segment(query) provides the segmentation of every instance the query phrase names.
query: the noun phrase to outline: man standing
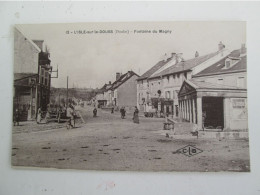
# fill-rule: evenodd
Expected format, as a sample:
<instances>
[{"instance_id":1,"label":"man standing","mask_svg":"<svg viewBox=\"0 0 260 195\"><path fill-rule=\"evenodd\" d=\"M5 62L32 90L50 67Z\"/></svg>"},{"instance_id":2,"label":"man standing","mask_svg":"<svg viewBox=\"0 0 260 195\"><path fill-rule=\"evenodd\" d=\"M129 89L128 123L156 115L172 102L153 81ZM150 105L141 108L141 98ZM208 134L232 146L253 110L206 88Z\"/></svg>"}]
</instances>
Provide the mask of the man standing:
<instances>
[{"instance_id":1,"label":"man standing","mask_svg":"<svg viewBox=\"0 0 260 195\"><path fill-rule=\"evenodd\" d=\"M139 124L139 116L138 115L139 111L137 107L135 105L135 109L133 117L133 122Z\"/></svg>"}]
</instances>

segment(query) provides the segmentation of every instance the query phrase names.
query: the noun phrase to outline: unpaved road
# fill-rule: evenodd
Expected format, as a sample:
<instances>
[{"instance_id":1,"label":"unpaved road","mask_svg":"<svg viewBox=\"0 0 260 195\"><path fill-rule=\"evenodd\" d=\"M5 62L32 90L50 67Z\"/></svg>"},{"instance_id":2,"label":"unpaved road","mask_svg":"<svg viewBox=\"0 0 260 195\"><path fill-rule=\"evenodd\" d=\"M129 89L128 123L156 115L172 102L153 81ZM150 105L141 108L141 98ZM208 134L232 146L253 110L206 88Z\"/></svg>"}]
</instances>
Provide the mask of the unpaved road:
<instances>
[{"instance_id":1,"label":"unpaved road","mask_svg":"<svg viewBox=\"0 0 260 195\"><path fill-rule=\"evenodd\" d=\"M140 124L134 124L131 119L131 114L127 115L127 119L121 119L118 113L113 114L98 110L98 117L92 118L92 108L88 107L79 109L86 123L79 123L76 128L69 130L66 129L64 124L58 125L54 123L49 125L53 125L53 128L41 126L37 131L37 125L30 126L29 122L20 127L14 127L12 153L12 165L17 166L78 169L97 170L115 170L138 171L249 171L250 167L249 162L249 144L247 139L233 140L198 139L194 138L185 140L167 138L157 133L162 127L163 119L150 119L140 117ZM192 157L188 157L175 151L187 145L192 145L204 151ZM25 131L27 126L31 128L36 128L34 131Z\"/></svg>"}]
</instances>

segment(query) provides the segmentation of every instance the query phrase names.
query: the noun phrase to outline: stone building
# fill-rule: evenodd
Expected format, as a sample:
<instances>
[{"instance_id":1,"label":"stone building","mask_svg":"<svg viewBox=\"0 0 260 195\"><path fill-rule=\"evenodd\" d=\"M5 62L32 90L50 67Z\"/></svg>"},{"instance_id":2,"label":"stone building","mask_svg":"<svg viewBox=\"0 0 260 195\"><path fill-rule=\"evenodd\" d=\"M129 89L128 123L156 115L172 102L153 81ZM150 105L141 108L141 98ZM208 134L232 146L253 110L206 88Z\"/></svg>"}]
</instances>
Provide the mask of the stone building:
<instances>
[{"instance_id":1,"label":"stone building","mask_svg":"<svg viewBox=\"0 0 260 195\"><path fill-rule=\"evenodd\" d=\"M151 91L151 87L155 93L154 92L155 96L160 88L160 81L156 82L155 82L151 85L149 81L147 80L151 77L150 76L166 67L169 67L174 61L173 56L174 58L175 53L172 53L171 57L167 57L165 54L165 59L162 60L157 63L153 66L137 79L137 107L138 107L140 111L148 111L151 107L151 95L152 97ZM157 92L156 90L157 88Z\"/></svg>"},{"instance_id":2,"label":"stone building","mask_svg":"<svg viewBox=\"0 0 260 195\"><path fill-rule=\"evenodd\" d=\"M197 124L199 129L220 129L225 131L232 130L248 130L247 105L247 89L246 85L247 71L247 61L245 45L243 43L241 49L233 51L226 57L207 68L192 76L192 80L185 80L183 83L178 96L181 114L181 118L191 122Z\"/></svg>"},{"instance_id":3,"label":"stone building","mask_svg":"<svg viewBox=\"0 0 260 195\"><path fill-rule=\"evenodd\" d=\"M137 83L136 79L137 80L139 76L139 75L132 71L128 71L128 72L124 74L116 73L116 80L111 84L110 82L106 87L106 88L103 93L103 97L106 102L106 106L122 107L123 106L127 108L132 108L137 105L137 101L136 97L137 91L136 87ZM101 97L100 94L99 96L95 96L97 97Z\"/></svg>"},{"instance_id":4,"label":"stone building","mask_svg":"<svg viewBox=\"0 0 260 195\"><path fill-rule=\"evenodd\" d=\"M145 111L149 111L149 109L154 108L159 112L167 113L171 114L176 117L180 116L179 115L179 107L178 94L183 81L191 79L193 75L207 68L218 61L226 57L230 52L226 49L222 43L220 43L218 50L215 52L201 56L199 54L196 50L195 57L191 59L185 60L182 58L182 54L178 54L172 53L171 57L164 61L160 62L149 70L143 75L141 76L142 80L139 78L137 87L138 91L138 105L140 109ZM145 83L145 86L142 84Z\"/></svg>"},{"instance_id":5,"label":"stone building","mask_svg":"<svg viewBox=\"0 0 260 195\"><path fill-rule=\"evenodd\" d=\"M44 41L42 40L33 41L26 37L18 27L15 27L14 32L14 83L13 104L13 108L19 110L21 118L21 120L30 120L36 117L37 110L40 106L45 111L50 100L50 96L51 74L52 68L50 59L50 55L44 46Z\"/></svg>"},{"instance_id":6,"label":"stone building","mask_svg":"<svg viewBox=\"0 0 260 195\"><path fill-rule=\"evenodd\" d=\"M96 105L98 105L98 107L103 107L107 105L108 103L109 96L107 92L108 89L112 86L110 81L109 83L104 85L103 87L99 89L95 97Z\"/></svg>"}]
</instances>

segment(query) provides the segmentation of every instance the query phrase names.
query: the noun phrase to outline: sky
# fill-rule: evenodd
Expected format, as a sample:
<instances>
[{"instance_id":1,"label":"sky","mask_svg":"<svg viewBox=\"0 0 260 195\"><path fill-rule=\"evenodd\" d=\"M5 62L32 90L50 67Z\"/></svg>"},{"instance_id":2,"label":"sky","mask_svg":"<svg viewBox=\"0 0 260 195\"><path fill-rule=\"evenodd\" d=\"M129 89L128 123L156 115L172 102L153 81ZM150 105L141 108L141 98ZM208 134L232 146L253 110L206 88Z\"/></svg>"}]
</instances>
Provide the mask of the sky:
<instances>
[{"instance_id":1,"label":"sky","mask_svg":"<svg viewBox=\"0 0 260 195\"><path fill-rule=\"evenodd\" d=\"M19 24L18 26L26 36L32 40L44 40L50 52L51 64L56 71L58 64L59 73L58 78L53 78L51 82L53 87L66 87L66 83L67 75L69 78L69 87L94 88L100 88L106 83L115 81L116 76L116 72L124 73L131 70L141 75L163 58L165 54L170 55L170 53L183 53L184 59L189 59L194 57L196 50L202 55L217 51L219 42L222 41L229 50L239 49L242 43L246 43L246 22L128 22L124 23L90 23L58 24ZM79 30L90 33L79 34ZM128 33L116 33L124 31ZM105 29L106 33L100 33L104 31ZM164 31L159 33L160 29ZM109 33L112 29L113 33ZM151 33L147 33L150 29Z\"/></svg>"}]
</instances>

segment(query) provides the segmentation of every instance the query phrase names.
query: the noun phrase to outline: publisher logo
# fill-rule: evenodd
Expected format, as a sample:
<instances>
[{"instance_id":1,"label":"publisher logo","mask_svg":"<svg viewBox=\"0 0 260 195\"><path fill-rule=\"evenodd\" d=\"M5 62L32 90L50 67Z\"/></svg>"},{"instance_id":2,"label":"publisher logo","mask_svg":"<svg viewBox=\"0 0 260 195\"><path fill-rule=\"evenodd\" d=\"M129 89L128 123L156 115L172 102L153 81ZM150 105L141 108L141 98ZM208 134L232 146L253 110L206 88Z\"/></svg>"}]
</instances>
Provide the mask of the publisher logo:
<instances>
[{"instance_id":1,"label":"publisher logo","mask_svg":"<svg viewBox=\"0 0 260 195\"><path fill-rule=\"evenodd\" d=\"M178 153L181 153L189 157L190 157L203 152L203 150L197 148L191 145L188 145L182 148L177 150Z\"/></svg>"}]
</instances>

